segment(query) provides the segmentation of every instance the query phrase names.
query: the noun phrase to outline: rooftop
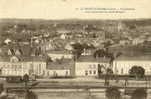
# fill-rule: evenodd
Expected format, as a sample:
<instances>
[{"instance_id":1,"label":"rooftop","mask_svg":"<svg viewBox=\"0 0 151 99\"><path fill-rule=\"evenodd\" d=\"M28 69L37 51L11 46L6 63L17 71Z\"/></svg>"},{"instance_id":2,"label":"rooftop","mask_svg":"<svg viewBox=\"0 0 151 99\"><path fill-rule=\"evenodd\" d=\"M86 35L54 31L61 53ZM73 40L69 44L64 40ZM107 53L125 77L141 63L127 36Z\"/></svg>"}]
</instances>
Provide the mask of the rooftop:
<instances>
[{"instance_id":1,"label":"rooftop","mask_svg":"<svg viewBox=\"0 0 151 99\"><path fill-rule=\"evenodd\" d=\"M115 61L151 61L151 56L147 55L143 56L121 56L115 59Z\"/></svg>"},{"instance_id":2,"label":"rooftop","mask_svg":"<svg viewBox=\"0 0 151 99\"><path fill-rule=\"evenodd\" d=\"M76 61L79 62L98 62L109 63L110 62L110 58L101 57L99 58L95 58L91 55L87 55L85 56L80 56L80 58Z\"/></svg>"},{"instance_id":3,"label":"rooftop","mask_svg":"<svg viewBox=\"0 0 151 99\"><path fill-rule=\"evenodd\" d=\"M46 52L49 54L73 54L69 51L63 50L50 50Z\"/></svg>"},{"instance_id":4,"label":"rooftop","mask_svg":"<svg viewBox=\"0 0 151 99\"><path fill-rule=\"evenodd\" d=\"M59 69L69 69L73 68L74 64L74 61L71 59L61 59L63 60L59 60L54 62L49 62L47 66L47 69L52 69L50 70Z\"/></svg>"}]
</instances>

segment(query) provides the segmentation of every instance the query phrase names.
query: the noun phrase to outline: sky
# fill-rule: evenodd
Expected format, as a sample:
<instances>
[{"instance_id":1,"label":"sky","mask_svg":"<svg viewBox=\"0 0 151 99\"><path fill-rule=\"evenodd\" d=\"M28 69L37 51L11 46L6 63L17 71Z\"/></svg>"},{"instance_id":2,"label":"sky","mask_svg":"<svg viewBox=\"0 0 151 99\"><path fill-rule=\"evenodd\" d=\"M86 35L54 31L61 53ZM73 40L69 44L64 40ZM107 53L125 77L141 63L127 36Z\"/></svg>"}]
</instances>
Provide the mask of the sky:
<instances>
[{"instance_id":1,"label":"sky","mask_svg":"<svg viewBox=\"0 0 151 99\"><path fill-rule=\"evenodd\" d=\"M150 3L151 5L151 0L0 0L0 18L26 18L49 19L126 19L145 18L151 18L151 8ZM118 8L127 9L129 10L121 10L125 12L124 13L106 12L107 11L118 11L116 10L108 10L111 9L120 9ZM104 8L109 9L107 10L101 10ZM86 8L92 8L91 10ZM95 9L96 7L97 9L97 10Z\"/></svg>"}]
</instances>

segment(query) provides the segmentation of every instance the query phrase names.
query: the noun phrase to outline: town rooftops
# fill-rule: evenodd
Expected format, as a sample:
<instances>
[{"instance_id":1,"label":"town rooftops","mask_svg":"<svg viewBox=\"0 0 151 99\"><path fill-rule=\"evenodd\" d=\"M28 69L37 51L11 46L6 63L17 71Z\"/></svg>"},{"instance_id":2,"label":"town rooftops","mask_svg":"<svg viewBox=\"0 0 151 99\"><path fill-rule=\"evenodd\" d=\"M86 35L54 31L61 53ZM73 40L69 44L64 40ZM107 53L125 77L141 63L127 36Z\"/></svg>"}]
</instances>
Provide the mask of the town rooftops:
<instances>
[{"instance_id":1,"label":"town rooftops","mask_svg":"<svg viewBox=\"0 0 151 99\"><path fill-rule=\"evenodd\" d=\"M66 69L72 69L74 65L74 61L71 59L60 59L60 60L52 62L49 62L47 65L47 69L53 70Z\"/></svg>"},{"instance_id":2,"label":"town rooftops","mask_svg":"<svg viewBox=\"0 0 151 99\"><path fill-rule=\"evenodd\" d=\"M147 55L146 56L142 56L138 55L140 56L121 56L115 59L115 61L151 61L151 56Z\"/></svg>"},{"instance_id":3,"label":"town rooftops","mask_svg":"<svg viewBox=\"0 0 151 99\"><path fill-rule=\"evenodd\" d=\"M73 54L69 51L63 50L50 50L46 52L49 54Z\"/></svg>"},{"instance_id":4,"label":"town rooftops","mask_svg":"<svg viewBox=\"0 0 151 99\"><path fill-rule=\"evenodd\" d=\"M79 62L98 62L109 63L110 62L110 58L103 57L97 58L96 58L91 55L87 55L85 56L80 56L80 58L76 61Z\"/></svg>"}]
</instances>

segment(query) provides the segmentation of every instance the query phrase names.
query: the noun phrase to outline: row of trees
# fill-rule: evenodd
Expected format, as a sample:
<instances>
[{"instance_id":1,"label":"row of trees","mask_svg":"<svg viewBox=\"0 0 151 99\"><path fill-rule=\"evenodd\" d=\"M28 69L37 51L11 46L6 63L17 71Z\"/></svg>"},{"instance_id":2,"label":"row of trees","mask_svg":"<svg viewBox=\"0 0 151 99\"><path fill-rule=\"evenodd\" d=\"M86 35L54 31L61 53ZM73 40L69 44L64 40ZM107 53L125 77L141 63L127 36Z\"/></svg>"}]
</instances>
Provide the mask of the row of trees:
<instances>
[{"instance_id":1,"label":"row of trees","mask_svg":"<svg viewBox=\"0 0 151 99\"><path fill-rule=\"evenodd\" d=\"M108 99L122 99L121 91L120 91L118 87L112 86L114 87L108 87L106 90L105 95L107 98ZM146 99L147 97L147 90L143 88L138 88L136 89L132 92L131 97L130 99Z\"/></svg>"}]
</instances>

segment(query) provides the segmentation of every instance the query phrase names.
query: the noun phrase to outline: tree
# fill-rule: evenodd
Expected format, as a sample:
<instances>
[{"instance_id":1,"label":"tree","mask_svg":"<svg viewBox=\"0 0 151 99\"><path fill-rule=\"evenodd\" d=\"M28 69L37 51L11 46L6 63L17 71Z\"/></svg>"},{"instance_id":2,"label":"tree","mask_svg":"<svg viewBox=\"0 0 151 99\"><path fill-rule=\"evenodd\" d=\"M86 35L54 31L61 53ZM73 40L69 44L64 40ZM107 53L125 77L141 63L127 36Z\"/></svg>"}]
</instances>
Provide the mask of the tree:
<instances>
[{"instance_id":1,"label":"tree","mask_svg":"<svg viewBox=\"0 0 151 99\"><path fill-rule=\"evenodd\" d=\"M74 43L76 44L72 44L74 51L73 49L73 53L75 57L75 59L78 59L81 55L83 51L84 48L83 47L80 43Z\"/></svg>"},{"instance_id":2,"label":"tree","mask_svg":"<svg viewBox=\"0 0 151 99\"><path fill-rule=\"evenodd\" d=\"M38 99L37 95L33 92L29 90L29 86L27 84L29 81L29 76L30 75L26 74L23 76L23 80L25 83L25 99ZM32 87L37 85L39 83L34 83L30 86Z\"/></svg>"},{"instance_id":3,"label":"tree","mask_svg":"<svg viewBox=\"0 0 151 99\"><path fill-rule=\"evenodd\" d=\"M121 99L121 93L117 87L115 86L111 86L113 87L108 87L105 92L105 94L107 98L108 99Z\"/></svg>"},{"instance_id":4,"label":"tree","mask_svg":"<svg viewBox=\"0 0 151 99\"><path fill-rule=\"evenodd\" d=\"M135 90L134 91L132 94L131 99L146 99L147 97L147 90L143 88L138 88Z\"/></svg>"},{"instance_id":5,"label":"tree","mask_svg":"<svg viewBox=\"0 0 151 99\"><path fill-rule=\"evenodd\" d=\"M107 68L106 71L107 74L112 75L113 74L113 70L111 68Z\"/></svg>"},{"instance_id":6,"label":"tree","mask_svg":"<svg viewBox=\"0 0 151 99\"><path fill-rule=\"evenodd\" d=\"M37 95L32 91L30 91L28 90L26 94L26 98L24 99L38 99Z\"/></svg>"},{"instance_id":7,"label":"tree","mask_svg":"<svg viewBox=\"0 0 151 99\"><path fill-rule=\"evenodd\" d=\"M106 56L105 55L105 51L103 49L99 49L95 51L93 55L96 59L98 56L98 58Z\"/></svg>"},{"instance_id":8,"label":"tree","mask_svg":"<svg viewBox=\"0 0 151 99\"><path fill-rule=\"evenodd\" d=\"M143 67L139 66L134 66L129 70L129 74L136 77L137 78L142 78L143 77L145 73L145 69Z\"/></svg>"}]
</instances>

